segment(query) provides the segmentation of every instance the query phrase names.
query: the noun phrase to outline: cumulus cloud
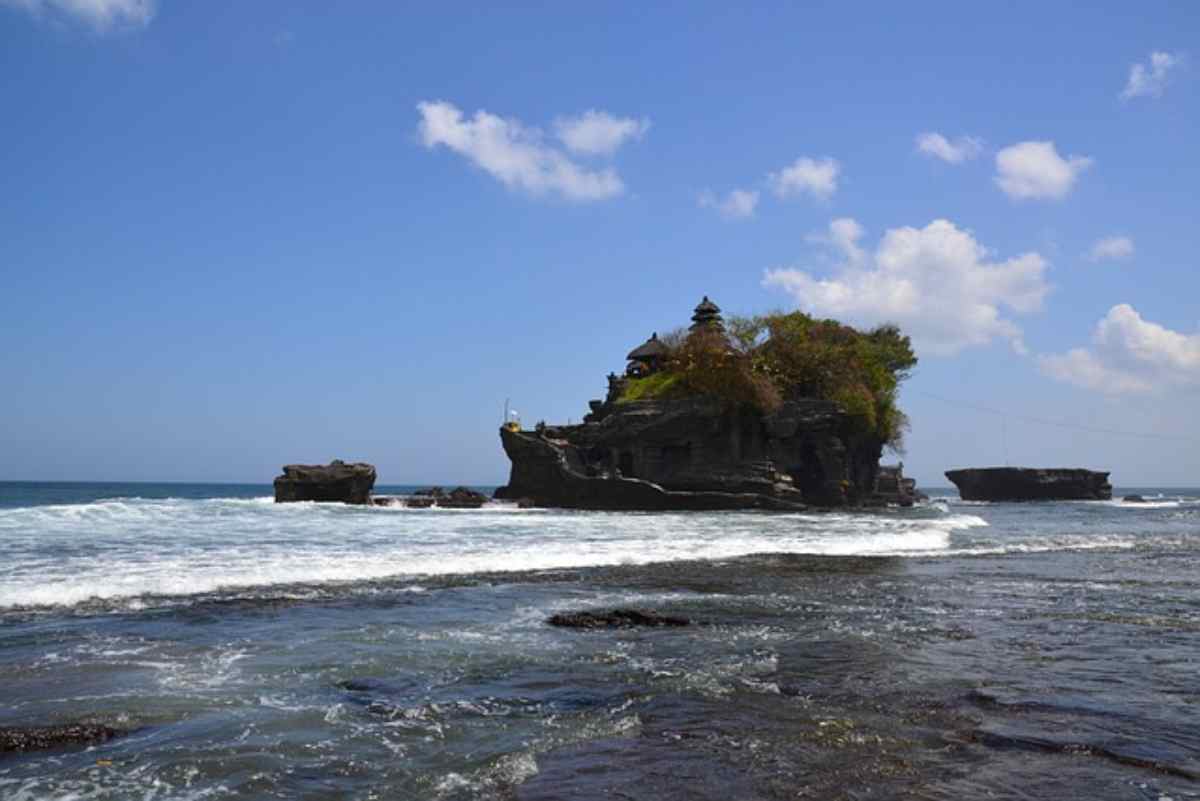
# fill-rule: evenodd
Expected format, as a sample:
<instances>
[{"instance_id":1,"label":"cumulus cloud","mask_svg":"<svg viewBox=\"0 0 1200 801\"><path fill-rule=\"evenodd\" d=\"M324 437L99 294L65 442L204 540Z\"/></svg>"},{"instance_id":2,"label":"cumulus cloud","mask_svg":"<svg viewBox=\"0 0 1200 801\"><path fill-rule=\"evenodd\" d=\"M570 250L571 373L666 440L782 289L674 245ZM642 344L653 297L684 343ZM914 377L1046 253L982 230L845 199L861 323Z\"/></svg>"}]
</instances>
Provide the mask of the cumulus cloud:
<instances>
[{"instance_id":1,"label":"cumulus cloud","mask_svg":"<svg viewBox=\"0 0 1200 801\"><path fill-rule=\"evenodd\" d=\"M733 220L750 218L754 215L759 199L759 192L739 189L733 189L723 199L716 196L713 192L706 190L699 195L698 204L702 207L716 209L724 218Z\"/></svg>"},{"instance_id":2,"label":"cumulus cloud","mask_svg":"<svg viewBox=\"0 0 1200 801\"><path fill-rule=\"evenodd\" d=\"M1130 238L1123 236L1111 236L1097 240L1092 246L1087 255L1088 259L1093 262L1121 260L1131 257L1135 251L1134 241Z\"/></svg>"},{"instance_id":3,"label":"cumulus cloud","mask_svg":"<svg viewBox=\"0 0 1200 801\"><path fill-rule=\"evenodd\" d=\"M83 21L99 31L106 31L121 27L146 27L156 12L156 0L0 0L1 4L23 9L37 16L59 15Z\"/></svg>"},{"instance_id":4,"label":"cumulus cloud","mask_svg":"<svg viewBox=\"0 0 1200 801\"><path fill-rule=\"evenodd\" d=\"M951 141L941 134L934 132L927 132L916 135L916 146L918 151L929 156L939 158L948 163L959 164L976 157L981 154L983 147L983 141L977 138L968 136L962 136L955 140Z\"/></svg>"},{"instance_id":5,"label":"cumulus cloud","mask_svg":"<svg viewBox=\"0 0 1200 801\"><path fill-rule=\"evenodd\" d=\"M461 155L507 186L539 196L554 193L575 201L594 201L616 196L624 192L624 184L613 168L591 169L577 164L561 151L546 143L540 131L523 126L519 121L499 117L480 109L469 119L453 104L443 101L426 101L417 104L421 119L418 125L418 135L423 145L430 149L443 146Z\"/></svg>"},{"instance_id":6,"label":"cumulus cloud","mask_svg":"<svg viewBox=\"0 0 1200 801\"><path fill-rule=\"evenodd\" d=\"M1014 199L1033 199L1038 198L1061 199L1070 192L1080 174L1091 166L1093 162L1090 158L1072 155L1065 159L1059 155L1053 141L1026 141L1001 149L996 156L997 173L994 180L1005 193Z\"/></svg>"},{"instance_id":7,"label":"cumulus cloud","mask_svg":"<svg viewBox=\"0 0 1200 801\"><path fill-rule=\"evenodd\" d=\"M767 180L780 198L807 193L818 199L828 199L836 190L841 167L835 159L826 157L818 161L808 157L800 157L792 164L777 172L770 173Z\"/></svg>"},{"instance_id":8,"label":"cumulus cloud","mask_svg":"<svg viewBox=\"0 0 1200 801\"><path fill-rule=\"evenodd\" d=\"M1061 354L1039 356L1038 365L1043 373L1056 379L1109 394L1140 393L1187 385L1200 385L1200 333L1186 335L1146 320L1129 304L1120 304L1112 307L1098 323L1093 333L1091 348L1076 348Z\"/></svg>"},{"instance_id":9,"label":"cumulus cloud","mask_svg":"<svg viewBox=\"0 0 1200 801\"><path fill-rule=\"evenodd\" d=\"M578 116L558 118L554 123L558 137L571 152L587 155L611 155L624 143L632 139L640 139L648 131L650 124L648 119L621 118L604 111L589 110Z\"/></svg>"},{"instance_id":10,"label":"cumulus cloud","mask_svg":"<svg viewBox=\"0 0 1200 801\"><path fill-rule=\"evenodd\" d=\"M783 268L766 271L764 285L786 290L802 310L819 315L846 319L861 326L895 322L910 334L921 351L945 355L998 339L1006 340L1020 352L1024 352L1021 329L1002 312L1002 308L1019 315L1039 310L1050 287L1045 280L1046 261L1035 252L996 262L971 233L941 218L923 228L903 227L888 230L873 253L862 247L864 228L851 218L833 220L827 232L811 238L832 248L840 258L830 278L818 278L799 268Z\"/></svg>"},{"instance_id":11,"label":"cumulus cloud","mask_svg":"<svg viewBox=\"0 0 1200 801\"><path fill-rule=\"evenodd\" d=\"M1136 62L1131 67L1126 85L1119 97L1124 100L1145 96L1157 98L1161 96L1165 89L1170 71L1183 63L1180 55L1154 50L1146 63Z\"/></svg>"}]
</instances>

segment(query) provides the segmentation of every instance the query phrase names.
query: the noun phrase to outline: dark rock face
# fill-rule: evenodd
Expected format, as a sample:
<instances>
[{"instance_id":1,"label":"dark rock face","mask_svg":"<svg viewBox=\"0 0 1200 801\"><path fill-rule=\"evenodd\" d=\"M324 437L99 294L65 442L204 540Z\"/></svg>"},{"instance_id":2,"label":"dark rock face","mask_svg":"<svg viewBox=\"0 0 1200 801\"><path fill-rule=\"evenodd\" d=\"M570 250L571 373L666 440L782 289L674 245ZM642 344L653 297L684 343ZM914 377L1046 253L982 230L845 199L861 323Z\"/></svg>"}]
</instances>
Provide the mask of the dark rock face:
<instances>
[{"instance_id":1,"label":"dark rock face","mask_svg":"<svg viewBox=\"0 0 1200 801\"><path fill-rule=\"evenodd\" d=\"M415 492L408 505L418 508L426 508L434 503L440 507L447 508L459 508L474 509L479 508L489 500L485 494L460 486L448 492L441 487L435 487L419 490Z\"/></svg>"},{"instance_id":2,"label":"dark rock face","mask_svg":"<svg viewBox=\"0 0 1200 801\"><path fill-rule=\"evenodd\" d=\"M435 502L435 499L431 497L417 497L415 496L405 499L404 505L408 508L429 508L433 506Z\"/></svg>"},{"instance_id":3,"label":"dark rock face","mask_svg":"<svg viewBox=\"0 0 1200 801\"><path fill-rule=\"evenodd\" d=\"M106 741L127 733L101 724L87 723L75 723L63 725L43 727L0 727L0 753L33 751L49 749L73 745L90 744Z\"/></svg>"},{"instance_id":4,"label":"dark rock face","mask_svg":"<svg viewBox=\"0 0 1200 801\"><path fill-rule=\"evenodd\" d=\"M438 505L445 508L462 508L477 509L489 500L485 494L460 486L438 499Z\"/></svg>"},{"instance_id":5,"label":"dark rock face","mask_svg":"<svg viewBox=\"0 0 1200 801\"><path fill-rule=\"evenodd\" d=\"M696 399L610 403L581 426L543 426L533 433L501 428L502 444L513 465L508 486L497 489L496 498L523 499L536 506L621 510L706 510L739 509L802 510L808 504L835 506L895 502L911 504L912 486L895 468L889 491L876 496L882 443L876 437L859 433L852 419L834 403L814 400L790 401L771 416L730 410L711 400Z\"/></svg>"},{"instance_id":6,"label":"dark rock face","mask_svg":"<svg viewBox=\"0 0 1200 801\"><path fill-rule=\"evenodd\" d=\"M1112 487L1108 480L1109 473L1082 469L1002 468L965 469L946 471L945 476L957 486L961 497L965 500L1004 501L1072 500L1109 500L1112 496Z\"/></svg>"},{"instance_id":7,"label":"dark rock face","mask_svg":"<svg viewBox=\"0 0 1200 801\"><path fill-rule=\"evenodd\" d=\"M648 610L618 608L607 611L588 611L556 614L547 620L548 625L559 627L581 629L597 629L643 627L680 627L690 625L691 621L684 617L664 615Z\"/></svg>"},{"instance_id":8,"label":"dark rock face","mask_svg":"<svg viewBox=\"0 0 1200 801\"><path fill-rule=\"evenodd\" d=\"M274 479L275 502L315 501L322 502L340 502L350 504L371 504L371 492L376 479L376 470L373 465L362 463L346 463L336 460L327 465L287 465L283 467L283 475Z\"/></svg>"}]
</instances>

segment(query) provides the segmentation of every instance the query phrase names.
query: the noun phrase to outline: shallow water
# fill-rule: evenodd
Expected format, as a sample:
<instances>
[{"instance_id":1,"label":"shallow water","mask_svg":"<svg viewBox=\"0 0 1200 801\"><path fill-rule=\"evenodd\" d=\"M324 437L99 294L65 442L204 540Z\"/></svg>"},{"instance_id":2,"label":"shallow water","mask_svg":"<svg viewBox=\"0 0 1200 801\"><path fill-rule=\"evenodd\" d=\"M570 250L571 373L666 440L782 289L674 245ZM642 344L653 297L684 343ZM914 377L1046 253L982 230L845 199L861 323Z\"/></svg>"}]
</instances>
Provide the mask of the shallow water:
<instances>
[{"instance_id":1,"label":"shallow water","mask_svg":"<svg viewBox=\"0 0 1200 801\"><path fill-rule=\"evenodd\" d=\"M1151 503L967 504L944 498L918 509L862 514L633 514L526 511L499 505L474 512L270 504L261 488L126 486L68 492L0 484L0 725L38 725L85 718L132 730L129 736L92 747L0 757L1 798L849 798L1200 798L1200 587L1200 491L1165 491ZM550 628L544 619L558 611L615 606L649 607L697 621L683 629L580 632Z\"/></svg>"}]
</instances>

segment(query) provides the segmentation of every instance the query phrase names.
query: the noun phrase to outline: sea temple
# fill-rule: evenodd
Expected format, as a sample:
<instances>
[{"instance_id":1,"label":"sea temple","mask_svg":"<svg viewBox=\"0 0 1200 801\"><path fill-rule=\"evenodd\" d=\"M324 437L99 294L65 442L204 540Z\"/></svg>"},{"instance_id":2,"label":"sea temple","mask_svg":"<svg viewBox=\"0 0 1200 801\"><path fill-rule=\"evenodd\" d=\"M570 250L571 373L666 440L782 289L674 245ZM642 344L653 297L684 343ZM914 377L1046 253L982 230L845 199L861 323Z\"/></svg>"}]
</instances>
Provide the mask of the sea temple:
<instances>
[{"instance_id":1,"label":"sea temple","mask_svg":"<svg viewBox=\"0 0 1200 801\"><path fill-rule=\"evenodd\" d=\"M912 505L915 483L902 477L899 467L881 468L878 462L890 435L881 426L903 418L891 405L895 383L915 361L906 339L891 327L863 333L831 321L815 321L800 313L756 318L739 327L742 337L731 336L718 306L706 296L693 311L690 328L660 338L657 332L628 353L624 375L609 374L607 398L593 401L582 425L539 425L532 432L506 421L499 434L512 465L509 482L495 496L534 506L623 510L763 509L786 511L808 508L893 504ZM847 342L857 343L860 352L887 353L891 383L882 388L868 386L852 371L835 387L812 381L807 365L818 356L852 364L836 348Z\"/></svg>"}]
</instances>

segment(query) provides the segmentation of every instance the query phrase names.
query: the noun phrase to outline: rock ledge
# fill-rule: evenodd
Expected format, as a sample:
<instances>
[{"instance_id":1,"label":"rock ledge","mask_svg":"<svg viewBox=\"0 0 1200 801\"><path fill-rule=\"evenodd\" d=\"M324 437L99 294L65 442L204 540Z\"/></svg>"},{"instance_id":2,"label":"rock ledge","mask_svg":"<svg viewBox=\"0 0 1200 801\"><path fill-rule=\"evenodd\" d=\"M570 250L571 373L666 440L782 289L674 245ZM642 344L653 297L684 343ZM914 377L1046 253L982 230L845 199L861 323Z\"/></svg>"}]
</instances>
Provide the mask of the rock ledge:
<instances>
[{"instance_id":1,"label":"rock ledge","mask_svg":"<svg viewBox=\"0 0 1200 801\"><path fill-rule=\"evenodd\" d=\"M1000 501L1085 500L1111 500L1113 486L1108 482L1109 473L1078 468L1034 468L994 467L952 470L945 472L946 477L955 484L963 500Z\"/></svg>"}]
</instances>

